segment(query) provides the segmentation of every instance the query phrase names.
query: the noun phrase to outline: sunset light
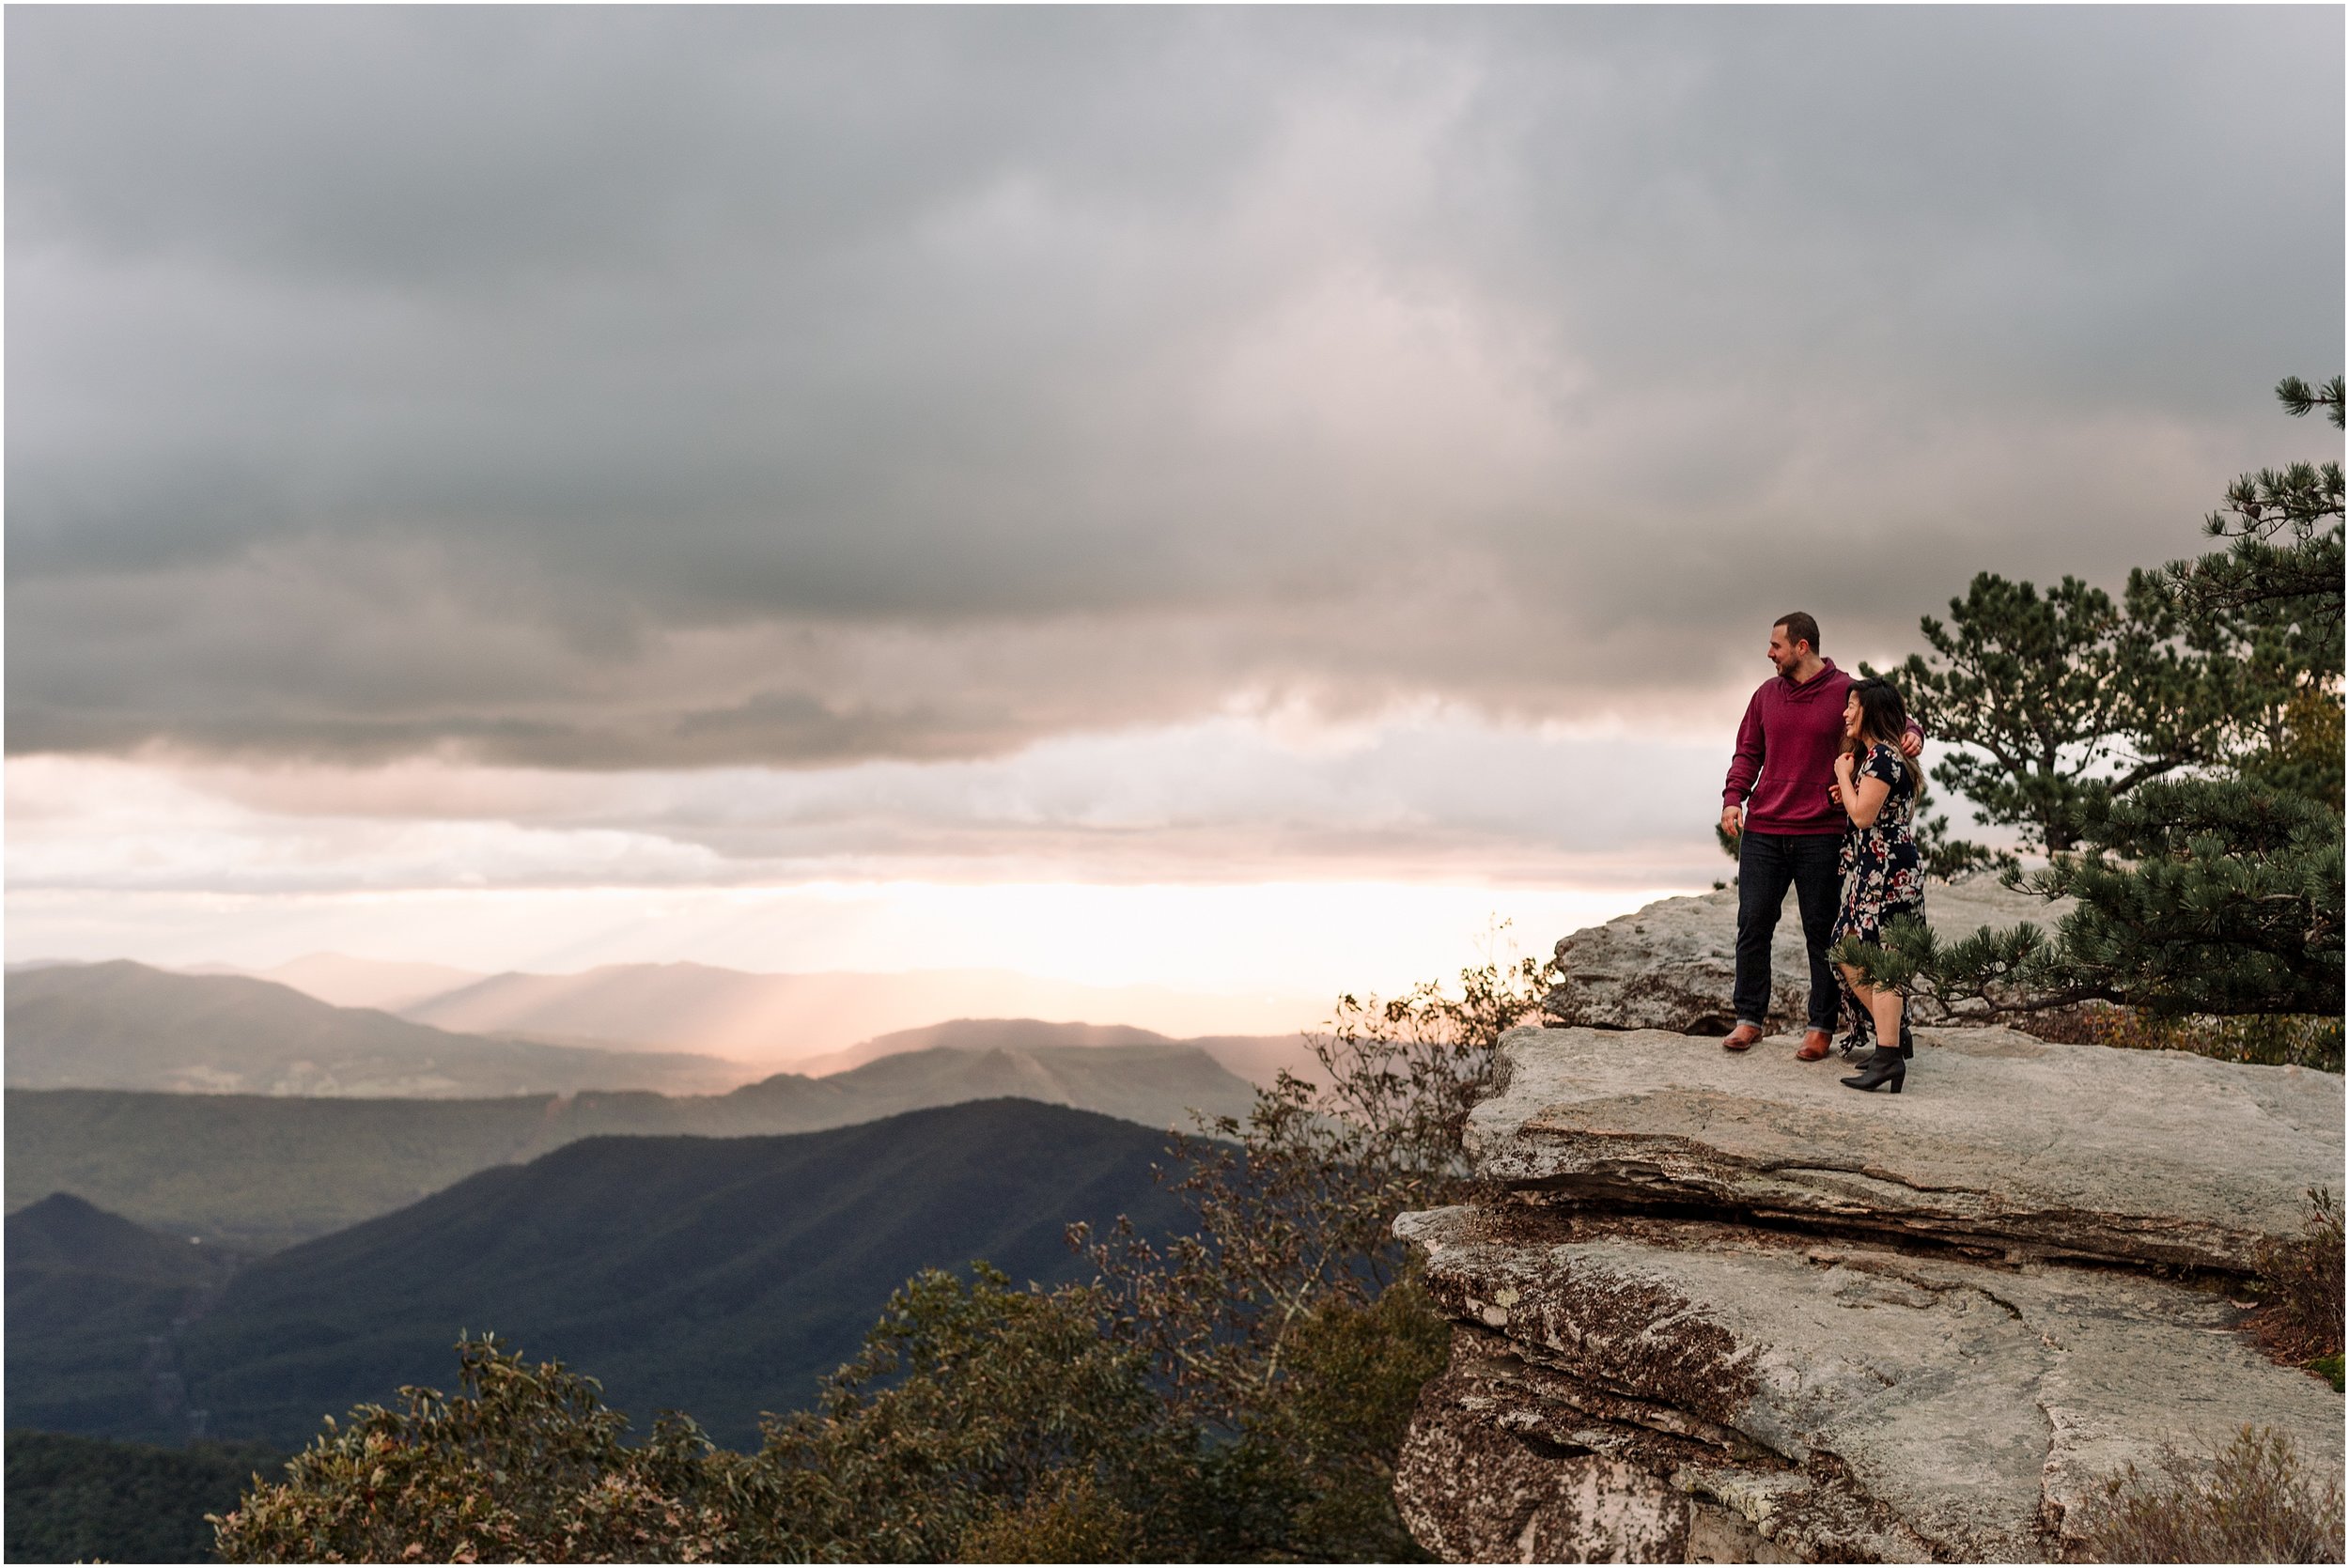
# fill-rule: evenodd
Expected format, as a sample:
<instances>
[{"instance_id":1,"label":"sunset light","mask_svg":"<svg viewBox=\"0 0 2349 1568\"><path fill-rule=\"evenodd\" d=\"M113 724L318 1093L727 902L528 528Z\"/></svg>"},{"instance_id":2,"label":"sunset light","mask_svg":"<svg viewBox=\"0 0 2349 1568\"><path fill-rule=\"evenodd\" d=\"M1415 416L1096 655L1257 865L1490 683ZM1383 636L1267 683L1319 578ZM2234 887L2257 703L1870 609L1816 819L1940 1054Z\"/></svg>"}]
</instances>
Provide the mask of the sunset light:
<instances>
[{"instance_id":1,"label":"sunset light","mask_svg":"<svg viewBox=\"0 0 2349 1568\"><path fill-rule=\"evenodd\" d=\"M2343 5L228 5L5 7L7 1561L1328 1562L2341 1560Z\"/></svg>"}]
</instances>

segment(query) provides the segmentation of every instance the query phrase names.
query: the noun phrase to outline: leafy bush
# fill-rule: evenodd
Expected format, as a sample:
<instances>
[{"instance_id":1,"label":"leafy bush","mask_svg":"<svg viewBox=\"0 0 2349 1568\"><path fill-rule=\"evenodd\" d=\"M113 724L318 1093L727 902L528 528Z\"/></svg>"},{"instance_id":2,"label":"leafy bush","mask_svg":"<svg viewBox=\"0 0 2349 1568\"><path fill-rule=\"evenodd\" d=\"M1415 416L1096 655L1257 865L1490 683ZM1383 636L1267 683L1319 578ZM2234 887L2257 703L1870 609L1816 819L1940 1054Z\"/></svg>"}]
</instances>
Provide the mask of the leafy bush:
<instances>
[{"instance_id":1,"label":"leafy bush","mask_svg":"<svg viewBox=\"0 0 2349 1568\"><path fill-rule=\"evenodd\" d=\"M1138 1560L1142 1523L1120 1504L1104 1494L1089 1470L1057 1474L1050 1486L1035 1490L1015 1505L1003 1504L962 1532L954 1560L968 1562L1093 1562Z\"/></svg>"},{"instance_id":2,"label":"leafy bush","mask_svg":"<svg viewBox=\"0 0 2349 1568\"><path fill-rule=\"evenodd\" d=\"M1450 1350L1451 1322L1437 1312L1418 1281L1407 1275L1364 1307L1329 1300L1309 1316L1294 1342L1284 1396L1250 1427L1252 1440L1274 1449L1300 1491L1290 1511L1288 1534L1297 1547L1309 1550L1318 1542L1333 1556L1360 1561L1424 1560L1425 1555L1402 1525L1393 1501L1394 1464L1422 1386L1443 1368Z\"/></svg>"},{"instance_id":3,"label":"leafy bush","mask_svg":"<svg viewBox=\"0 0 2349 1568\"><path fill-rule=\"evenodd\" d=\"M1122 1223L1101 1240L1074 1227L1071 1241L1089 1247L1115 1307L1108 1331L1144 1355L1174 1412L1200 1435L1202 1504L1194 1511L1187 1555L1207 1560L1295 1559L1384 1560L1419 1558L1392 1498L1392 1465L1420 1385L1442 1366L1450 1327L1429 1306L1390 1229L1397 1213L1460 1201L1470 1183L1463 1138L1470 1110L1500 1086L1507 1066L1498 1046L1504 1032L1535 1016L1548 972L1532 959L1495 957L1462 972L1456 991L1427 982L1394 999L1342 997L1331 1030L1313 1042L1320 1071L1313 1080L1283 1073L1247 1117L1210 1121L1206 1138L1176 1139L1167 1181L1196 1216L1195 1229L1158 1250Z\"/></svg>"},{"instance_id":4,"label":"leafy bush","mask_svg":"<svg viewBox=\"0 0 2349 1568\"><path fill-rule=\"evenodd\" d=\"M724 1508L701 1499L714 1479L704 1464L712 1448L688 1420L665 1418L643 1448L621 1442L627 1417L602 1406L599 1385L552 1362L531 1366L487 1337L459 1343L461 1392L452 1399L428 1388L404 1388L399 1407L362 1406L288 1464L285 1482L257 1487L217 1525L217 1555L228 1561L708 1561L721 1556L733 1533Z\"/></svg>"},{"instance_id":5,"label":"leafy bush","mask_svg":"<svg viewBox=\"0 0 2349 1568\"><path fill-rule=\"evenodd\" d=\"M1014 1289L1004 1276L980 1264L968 1284L942 1271L925 1271L894 1296L857 1358L827 1381L817 1410L770 1421L759 1453L725 1463L740 1535L729 1549L760 1560L954 1561L966 1549L1113 1559L1174 1550L1196 1442L1167 1415L1138 1354L1101 1334L1101 1302L1089 1288Z\"/></svg>"},{"instance_id":6,"label":"leafy bush","mask_svg":"<svg viewBox=\"0 0 2349 1568\"><path fill-rule=\"evenodd\" d=\"M2343 1498L2338 1478L2317 1484L2304 1474L2291 1440L2270 1430L2247 1426L2205 1467L2172 1453L2164 1460L2159 1479L2142 1476L2134 1465L2109 1482L2091 1518L2086 1544L2092 1560L2113 1562L2341 1562L2343 1559Z\"/></svg>"},{"instance_id":7,"label":"leafy bush","mask_svg":"<svg viewBox=\"0 0 2349 1568\"><path fill-rule=\"evenodd\" d=\"M1397 1213L1460 1201L1468 1186L1464 1135L1470 1110L1499 1088L1507 1066L1497 1047L1505 1031L1537 1015L1546 971L1529 957L1463 970L1457 995L1429 982L1390 1001L1342 997L1332 1031L1313 1042L1322 1073L1311 1081L1283 1071L1272 1089L1259 1091L1250 1117L1209 1120L1206 1137L1174 1140L1169 1186L1194 1212L1196 1229L1159 1250L1123 1227L1099 1243L1077 1227L1071 1240L1088 1247L1119 1304L1121 1328L1144 1349L1188 1409L1209 1427L1233 1429L1283 1374L1291 1341L1325 1301L1363 1306L1405 1273L1406 1258L1389 1230Z\"/></svg>"}]
</instances>

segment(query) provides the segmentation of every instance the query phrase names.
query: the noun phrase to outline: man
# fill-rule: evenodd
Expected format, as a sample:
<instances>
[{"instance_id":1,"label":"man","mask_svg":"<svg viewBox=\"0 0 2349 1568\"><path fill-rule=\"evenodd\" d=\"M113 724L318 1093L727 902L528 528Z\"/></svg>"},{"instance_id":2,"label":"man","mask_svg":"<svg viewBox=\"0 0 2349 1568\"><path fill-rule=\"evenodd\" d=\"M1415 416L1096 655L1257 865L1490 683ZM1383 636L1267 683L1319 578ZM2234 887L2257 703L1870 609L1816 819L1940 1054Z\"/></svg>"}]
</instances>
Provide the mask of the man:
<instances>
[{"instance_id":1,"label":"man","mask_svg":"<svg viewBox=\"0 0 2349 1568\"><path fill-rule=\"evenodd\" d=\"M1818 624L1810 613L1796 611L1772 627L1767 654L1778 674L1754 692L1739 728L1726 784L1720 830L1737 844L1739 901L1734 998L1735 1027L1723 1043L1730 1051L1743 1051L1762 1038L1771 995L1771 942L1790 882L1797 893L1811 971L1807 1033L1796 1056L1807 1063L1827 1057L1838 1009L1838 987L1828 955L1840 899L1839 849L1846 815L1829 792L1835 756L1844 746L1843 716L1852 677L1820 656ZM1913 758L1921 748L1921 736L1913 723L1899 744Z\"/></svg>"}]
</instances>

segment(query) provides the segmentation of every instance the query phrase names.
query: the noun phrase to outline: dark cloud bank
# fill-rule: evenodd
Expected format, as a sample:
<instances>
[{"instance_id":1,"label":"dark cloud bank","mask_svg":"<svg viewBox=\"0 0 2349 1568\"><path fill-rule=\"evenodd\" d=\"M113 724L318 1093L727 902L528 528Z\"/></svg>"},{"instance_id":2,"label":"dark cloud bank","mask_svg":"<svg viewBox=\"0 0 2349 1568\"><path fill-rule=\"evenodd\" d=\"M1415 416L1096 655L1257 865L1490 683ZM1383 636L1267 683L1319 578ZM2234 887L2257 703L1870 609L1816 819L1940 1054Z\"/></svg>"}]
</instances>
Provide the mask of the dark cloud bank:
<instances>
[{"instance_id":1,"label":"dark cloud bank","mask_svg":"<svg viewBox=\"0 0 2349 1568\"><path fill-rule=\"evenodd\" d=\"M1351 716L1432 695L1513 721L1641 710L1750 673L1767 615L1801 604L1828 620L1831 652L1891 646L1975 568L2103 577L2192 548L2194 517L2240 467L2312 451L2321 432L2278 420L2265 387L2341 367L2342 19L2336 9L1346 10L17 8L8 23L9 749L190 749L357 758L426 751L579 768L983 756L1049 734L1178 719L1240 701Z\"/></svg>"}]
</instances>

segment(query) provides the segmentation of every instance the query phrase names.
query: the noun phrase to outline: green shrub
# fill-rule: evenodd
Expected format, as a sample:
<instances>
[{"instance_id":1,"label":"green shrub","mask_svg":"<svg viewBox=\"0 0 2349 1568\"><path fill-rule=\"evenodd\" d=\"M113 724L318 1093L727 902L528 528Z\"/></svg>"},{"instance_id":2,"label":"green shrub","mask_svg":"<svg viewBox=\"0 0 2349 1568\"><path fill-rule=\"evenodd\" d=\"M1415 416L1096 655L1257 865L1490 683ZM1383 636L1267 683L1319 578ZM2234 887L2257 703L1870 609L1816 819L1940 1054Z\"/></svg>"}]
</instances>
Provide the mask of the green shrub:
<instances>
[{"instance_id":1,"label":"green shrub","mask_svg":"<svg viewBox=\"0 0 2349 1568\"><path fill-rule=\"evenodd\" d=\"M599 1386L552 1362L531 1366L489 1338L459 1343L462 1392L452 1398L422 1387L402 1389L400 1407L362 1406L288 1464L285 1482L256 1487L217 1526L217 1555L226 1561L707 1561L718 1557L734 1533L723 1509L706 1501L710 1447L688 1421L664 1420L642 1448L622 1443L627 1417L602 1406Z\"/></svg>"},{"instance_id":2,"label":"green shrub","mask_svg":"<svg viewBox=\"0 0 2349 1568\"><path fill-rule=\"evenodd\" d=\"M977 1563L1003 1562L1076 1563L1137 1560L1142 1541L1142 1521L1104 1491L1089 1469L1061 1472L1015 1504L1003 1504L961 1533L954 1560Z\"/></svg>"},{"instance_id":3,"label":"green shrub","mask_svg":"<svg viewBox=\"0 0 2349 1568\"><path fill-rule=\"evenodd\" d=\"M1102 1335L1098 1296L1083 1287L1016 1289L1003 1274L978 1264L969 1283L936 1269L916 1277L893 1297L858 1357L827 1381L817 1410L769 1420L764 1448L754 1456L723 1458L739 1508L739 1553L754 1560L953 1561L966 1546L1048 1560L1059 1554L1171 1556L1176 1543L1143 1534L1143 1520L1162 1530L1186 1485L1194 1439L1179 1423L1169 1422L1140 1355Z\"/></svg>"}]
</instances>

